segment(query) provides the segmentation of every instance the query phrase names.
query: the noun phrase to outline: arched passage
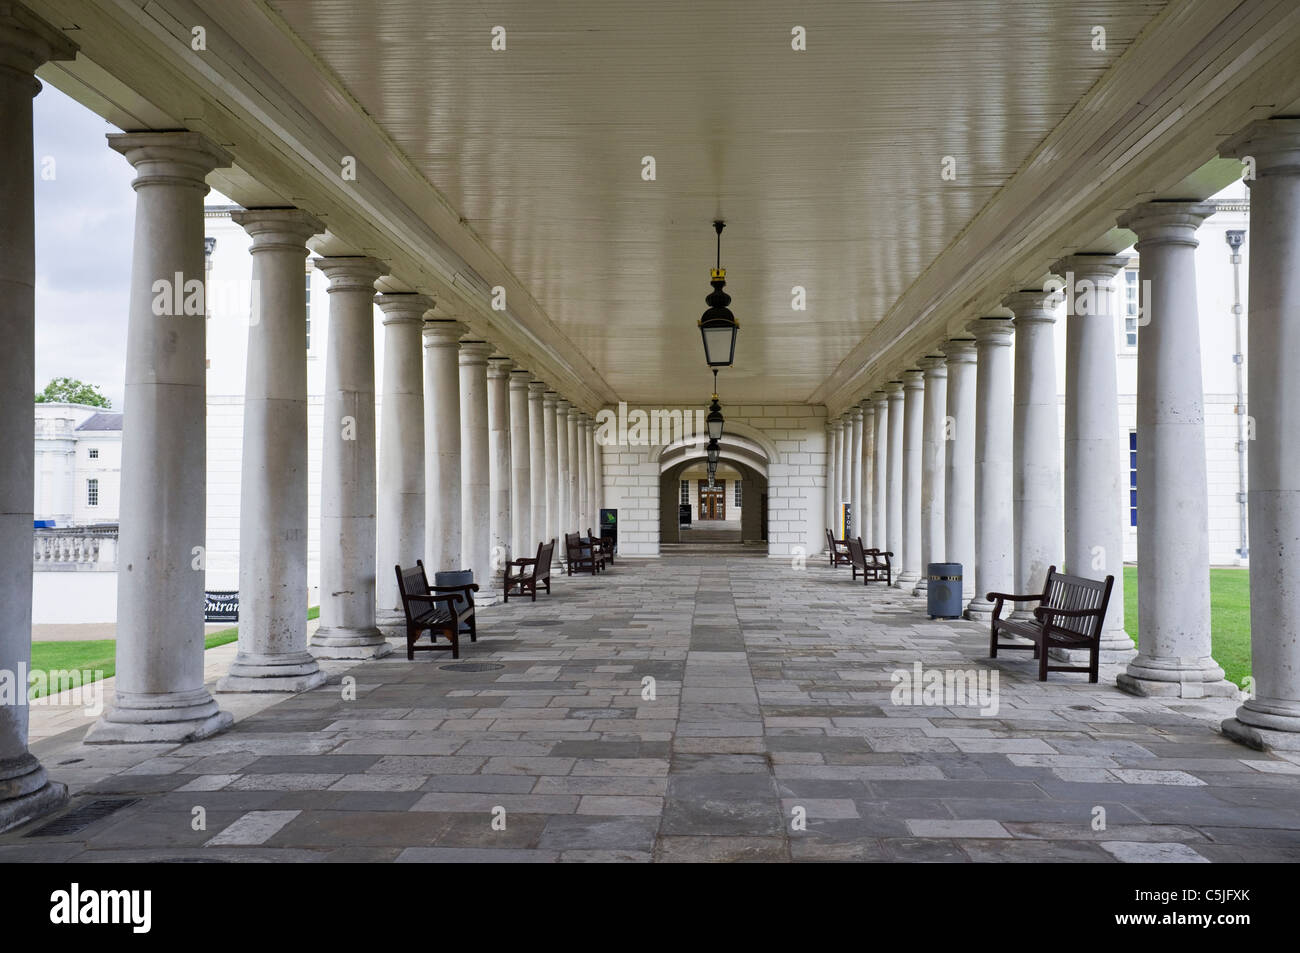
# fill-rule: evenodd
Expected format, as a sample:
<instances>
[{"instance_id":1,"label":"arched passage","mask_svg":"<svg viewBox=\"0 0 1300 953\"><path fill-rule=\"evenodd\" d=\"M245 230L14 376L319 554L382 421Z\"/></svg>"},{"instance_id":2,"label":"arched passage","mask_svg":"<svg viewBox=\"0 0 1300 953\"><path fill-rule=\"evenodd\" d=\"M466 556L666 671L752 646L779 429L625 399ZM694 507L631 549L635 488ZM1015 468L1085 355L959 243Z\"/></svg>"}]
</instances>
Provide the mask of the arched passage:
<instances>
[{"instance_id":1,"label":"arched passage","mask_svg":"<svg viewBox=\"0 0 1300 953\"><path fill-rule=\"evenodd\" d=\"M722 443L715 489L710 492L706 485L705 443L698 441L680 441L665 447L659 455L659 535L661 546L688 543L746 544L762 550L767 539L768 464L776 455L776 449L761 432L738 424L730 425ZM689 515L689 520L683 520L683 508Z\"/></svg>"}]
</instances>

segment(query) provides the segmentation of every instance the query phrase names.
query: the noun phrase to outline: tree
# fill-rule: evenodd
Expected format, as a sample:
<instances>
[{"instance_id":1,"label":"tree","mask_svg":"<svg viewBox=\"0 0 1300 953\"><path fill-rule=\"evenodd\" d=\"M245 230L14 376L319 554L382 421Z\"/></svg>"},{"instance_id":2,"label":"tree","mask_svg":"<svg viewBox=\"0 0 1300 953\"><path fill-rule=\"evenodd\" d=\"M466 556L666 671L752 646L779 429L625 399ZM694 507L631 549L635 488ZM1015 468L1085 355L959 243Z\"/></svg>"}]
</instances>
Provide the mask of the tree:
<instances>
[{"instance_id":1,"label":"tree","mask_svg":"<svg viewBox=\"0 0 1300 953\"><path fill-rule=\"evenodd\" d=\"M35 403L56 402L76 403L108 409L112 407L110 400L101 393L98 386L67 377L57 377L50 381L42 392L35 395Z\"/></svg>"}]
</instances>

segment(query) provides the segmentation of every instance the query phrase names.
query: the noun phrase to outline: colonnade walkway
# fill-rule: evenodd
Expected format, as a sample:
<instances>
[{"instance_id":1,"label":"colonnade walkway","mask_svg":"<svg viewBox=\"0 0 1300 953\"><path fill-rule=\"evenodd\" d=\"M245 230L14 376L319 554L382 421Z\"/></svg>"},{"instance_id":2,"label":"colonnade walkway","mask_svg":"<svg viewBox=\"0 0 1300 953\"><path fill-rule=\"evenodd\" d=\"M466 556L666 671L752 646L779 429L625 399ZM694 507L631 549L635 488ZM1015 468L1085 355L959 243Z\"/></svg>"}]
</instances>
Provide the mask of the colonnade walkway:
<instances>
[{"instance_id":1,"label":"colonnade walkway","mask_svg":"<svg viewBox=\"0 0 1300 953\"><path fill-rule=\"evenodd\" d=\"M478 643L463 650L458 671L447 654L395 655L363 663L329 662L329 684L295 696L222 696L224 706L243 716L222 735L187 745L81 745L82 727L34 742L33 752L73 789L72 813L95 800L129 803L79 829L37 837L49 817L0 837L0 860L575 860L1300 861L1300 803L1294 794L1300 756L1255 752L1216 733L1236 699L1139 699L1114 689L1115 665L1093 686L1081 675L1056 674L1039 684L1028 652L989 661L985 627L966 621L930 621L921 598L857 581L815 559L806 565L733 552L619 563L600 577L556 578L553 596L480 609ZM927 671L966 672L993 696L963 700L905 691L918 663Z\"/></svg>"}]
</instances>

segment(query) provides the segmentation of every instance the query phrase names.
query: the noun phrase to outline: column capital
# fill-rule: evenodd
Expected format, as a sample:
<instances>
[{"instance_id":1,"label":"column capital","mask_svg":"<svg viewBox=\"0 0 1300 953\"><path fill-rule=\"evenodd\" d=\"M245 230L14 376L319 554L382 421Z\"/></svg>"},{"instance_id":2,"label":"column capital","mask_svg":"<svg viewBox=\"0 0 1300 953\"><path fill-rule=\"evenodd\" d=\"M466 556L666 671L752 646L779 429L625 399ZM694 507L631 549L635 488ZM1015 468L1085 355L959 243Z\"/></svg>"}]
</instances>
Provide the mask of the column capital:
<instances>
[{"instance_id":1,"label":"column capital","mask_svg":"<svg viewBox=\"0 0 1300 953\"><path fill-rule=\"evenodd\" d=\"M427 295L415 293L386 293L375 295L374 301L383 314L382 322L384 326L399 324L423 325L425 313L432 310L435 306L434 299Z\"/></svg>"},{"instance_id":2,"label":"column capital","mask_svg":"<svg viewBox=\"0 0 1300 953\"><path fill-rule=\"evenodd\" d=\"M169 185L195 188L207 192L206 176L216 168L228 168L233 162L230 154L200 133L185 131L159 132L115 133L106 135L109 146L125 156L138 173L132 184L134 189L154 185Z\"/></svg>"},{"instance_id":3,"label":"column capital","mask_svg":"<svg viewBox=\"0 0 1300 953\"><path fill-rule=\"evenodd\" d=\"M568 413L570 420L576 421L581 418L582 412L577 407L571 404Z\"/></svg>"},{"instance_id":4,"label":"column capital","mask_svg":"<svg viewBox=\"0 0 1300 953\"><path fill-rule=\"evenodd\" d=\"M382 261L366 256L342 256L338 257L322 257L314 260L314 266L328 277L329 283L327 290L330 294L342 291L365 291L373 294L375 281L387 273L387 265Z\"/></svg>"},{"instance_id":5,"label":"column capital","mask_svg":"<svg viewBox=\"0 0 1300 953\"><path fill-rule=\"evenodd\" d=\"M1013 292L1004 297L1002 304L1014 314L1014 323L1017 325L1034 322L1051 324L1055 323L1054 307L1061 301L1060 291L1054 287L1042 289L1024 289Z\"/></svg>"},{"instance_id":6,"label":"column capital","mask_svg":"<svg viewBox=\"0 0 1300 953\"><path fill-rule=\"evenodd\" d=\"M493 345L488 342L477 339L461 340L459 348L459 362L460 366L486 365L493 350Z\"/></svg>"},{"instance_id":7,"label":"column capital","mask_svg":"<svg viewBox=\"0 0 1300 953\"><path fill-rule=\"evenodd\" d=\"M487 373L488 379L496 380L503 379L508 380L514 367L514 363L510 358L502 356L494 356L488 359L488 369Z\"/></svg>"},{"instance_id":8,"label":"column capital","mask_svg":"<svg viewBox=\"0 0 1300 953\"><path fill-rule=\"evenodd\" d=\"M864 412L863 406L858 405L853 405L847 413L855 423L862 420Z\"/></svg>"},{"instance_id":9,"label":"column capital","mask_svg":"<svg viewBox=\"0 0 1300 953\"><path fill-rule=\"evenodd\" d=\"M543 401L544 407L554 410L556 407L560 399L558 393L551 391L545 391L543 394Z\"/></svg>"},{"instance_id":10,"label":"column capital","mask_svg":"<svg viewBox=\"0 0 1300 953\"><path fill-rule=\"evenodd\" d=\"M528 391L532 385L532 376L530 371L516 366L511 372L510 377L510 385L511 390L517 390Z\"/></svg>"},{"instance_id":11,"label":"column capital","mask_svg":"<svg viewBox=\"0 0 1300 953\"><path fill-rule=\"evenodd\" d=\"M1131 259L1127 256L1084 252L1063 257L1052 268L1053 273L1067 278L1071 274L1094 281L1111 279L1120 271L1124 269ZM1067 282L1066 292L1070 290Z\"/></svg>"},{"instance_id":12,"label":"column capital","mask_svg":"<svg viewBox=\"0 0 1300 953\"><path fill-rule=\"evenodd\" d=\"M1255 121L1221 143L1218 151L1221 156L1254 160L1256 178L1267 175L1300 173L1300 118L1272 118ZM1247 178L1247 186L1255 180Z\"/></svg>"},{"instance_id":13,"label":"column capital","mask_svg":"<svg viewBox=\"0 0 1300 953\"><path fill-rule=\"evenodd\" d=\"M567 416L570 407L572 406L570 401L557 394L557 398L555 402L557 416L562 415Z\"/></svg>"},{"instance_id":14,"label":"column capital","mask_svg":"<svg viewBox=\"0 0 1300 953\"><path fill-rule=\"evenodd\" d=\"M240 210L231 213L231 219L242 227L254 239L249 253L254 254L270 250L287 251L306 255L306 242L314 235L323 233L327 228L319 219L307 212L297 208L281 207L277 208L257 208Z\"/></svg>"},{"instance_id":15,"label":"column capital","mask_svg":"<svg viewBox=\"0 0 1300 953\"><path fill-rule=\"evenodd\" d=\"M533 380L528 385L529 400L541 400L547 391L548 386L545 381L537 380Z\"/></svg>"},{"instance_id":16,"label":"column capital","mask_svg":"<svg viewBox=\"0 0 1300 953\"><path fill-rule=\"evenodd\" d=\"M920 390L924 388L924 371L918 367L912 367L903 371L903 389L908 390Z\"/></svg>"},{"instance_id":17,"label":"column capital","mask_svg":"<svg viewBox=\"0 0 1300 953\"><path fill-rule=\"evenodd\" d=\"M954 338L945 343L941 349L949 366L957 364L976 364L977 355L976 342L974 338Z\"/></svg>"},{"instance_id":18,"label":"column capital","mask_svg":"<svg viewBox=\"0 0 1300 953\"><path fill-rule=\"evenodd\" d=\"M46 62L74 59L79 48L59 30L20 4L6 2L0 4L0 68L30 75L32 96L42 87L32 74Z\"/></svg>"},{"instance_id":19,"label":"column capital","mask_svg":"<svg viewBox=\"0 0 1300 953\"><path fill-rule=\"evenodd\" d=\"M884 383L883 388L886 395L886 399L890 401L902 401L904 384L902 380L894 380Z\"/></svg>"},{"instance_id":20,"label":"column capital","mask_svg":"<svg viewBox=\"0 0 1300 953\"><path fill-rule=\"evenodd\" d=\"M453 320L439 319L426 319L423 325L422 332L425 348L458 348L460 339L466 331L466 327L459 322Z\"/></svg>"},{"instance_id":21,"label":"column capital","mask_svg":"<svg viewBox=\"0 0 1300 953\"><path fill-rule=\"evenodd\" d=\"M874 406L880 407L887 403L889 395L886 389L882 385L882 389L874 391L869 398Z\"/></svg>"},{"instance_id":22,"label":"column capital","mask_svg":"<svg viewBox=\"0 0 1300 953\"><path fill-rule=\"evenodd\" d=\"M874 414L874 399L870 396L865 396L859 400L859 406L865 416L870 416Z\"/></svg>"},{"instance_id":23,"label":"column capital","mask_svg":"<svg viewBox=\"0 0 1300 953\"><path fill-rule=\"evenodd\" d=\"M974 336L979 345L989 345L1007 347L1011 346L1014 335L1014 325L1012 319L1000 316L980 317L967 324L967 328Z\"/></svg>"},{"instance_id":24,"label":"column capital","mask_svg":"<svg viewBox=\"0 0 1300 953\"><path fill-rule=\"evenodd\" d=\"M1195 248L1199 243L1193 235L1201 223L1217 210L1212 203L1191 201L1171 201L1157 200L1138 205L1117 219L1118 226L1134 232L1138 238L1137 248L1140 253L1142 245L1180 244Z\"/></svg>"},{"instance_id":25,"label":"column capital","mask_svg":"<svg viewBox=\"0 0 1300 953\"><path fill-rule=\"evenodd\" d=\"M947 361L945 356L941 353L924 356L918 363L922 370L926 379L947 377Z\"/></svg>"}]
</instances>

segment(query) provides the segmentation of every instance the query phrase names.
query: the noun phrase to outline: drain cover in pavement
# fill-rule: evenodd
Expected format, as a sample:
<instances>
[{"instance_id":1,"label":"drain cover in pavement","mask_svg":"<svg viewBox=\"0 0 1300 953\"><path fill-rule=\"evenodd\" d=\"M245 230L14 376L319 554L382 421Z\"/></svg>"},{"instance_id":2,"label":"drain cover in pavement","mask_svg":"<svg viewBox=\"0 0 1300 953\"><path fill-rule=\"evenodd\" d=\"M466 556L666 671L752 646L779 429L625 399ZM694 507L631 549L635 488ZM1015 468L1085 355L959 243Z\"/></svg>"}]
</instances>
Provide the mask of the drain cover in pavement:
<instances>
[{"instance_id":1,"label":"drain cover in pavement","mask_svg":"<svg viewBox=\"0 0 1300 953\"><path fill-rule=\"evenodd\" d=\"M27 837L38 837L59 836L79 833L94 823L120 810L137 802L139 798L113 799L100 798L85 803L40 828L25 835Z\"/></svg>"},{"instance_id":2,"label":"drain cover in pavement","mask_svg":"<svg viewBox=\"0 0 1300 953\"><path fill-rule=\"evenodd\" d=\"M488 662L454 662L456 663L445 664L440 666L441 669L459 672L485 672L499 670L505 668L504 664Z\"/></svg>"}]
</instances>

